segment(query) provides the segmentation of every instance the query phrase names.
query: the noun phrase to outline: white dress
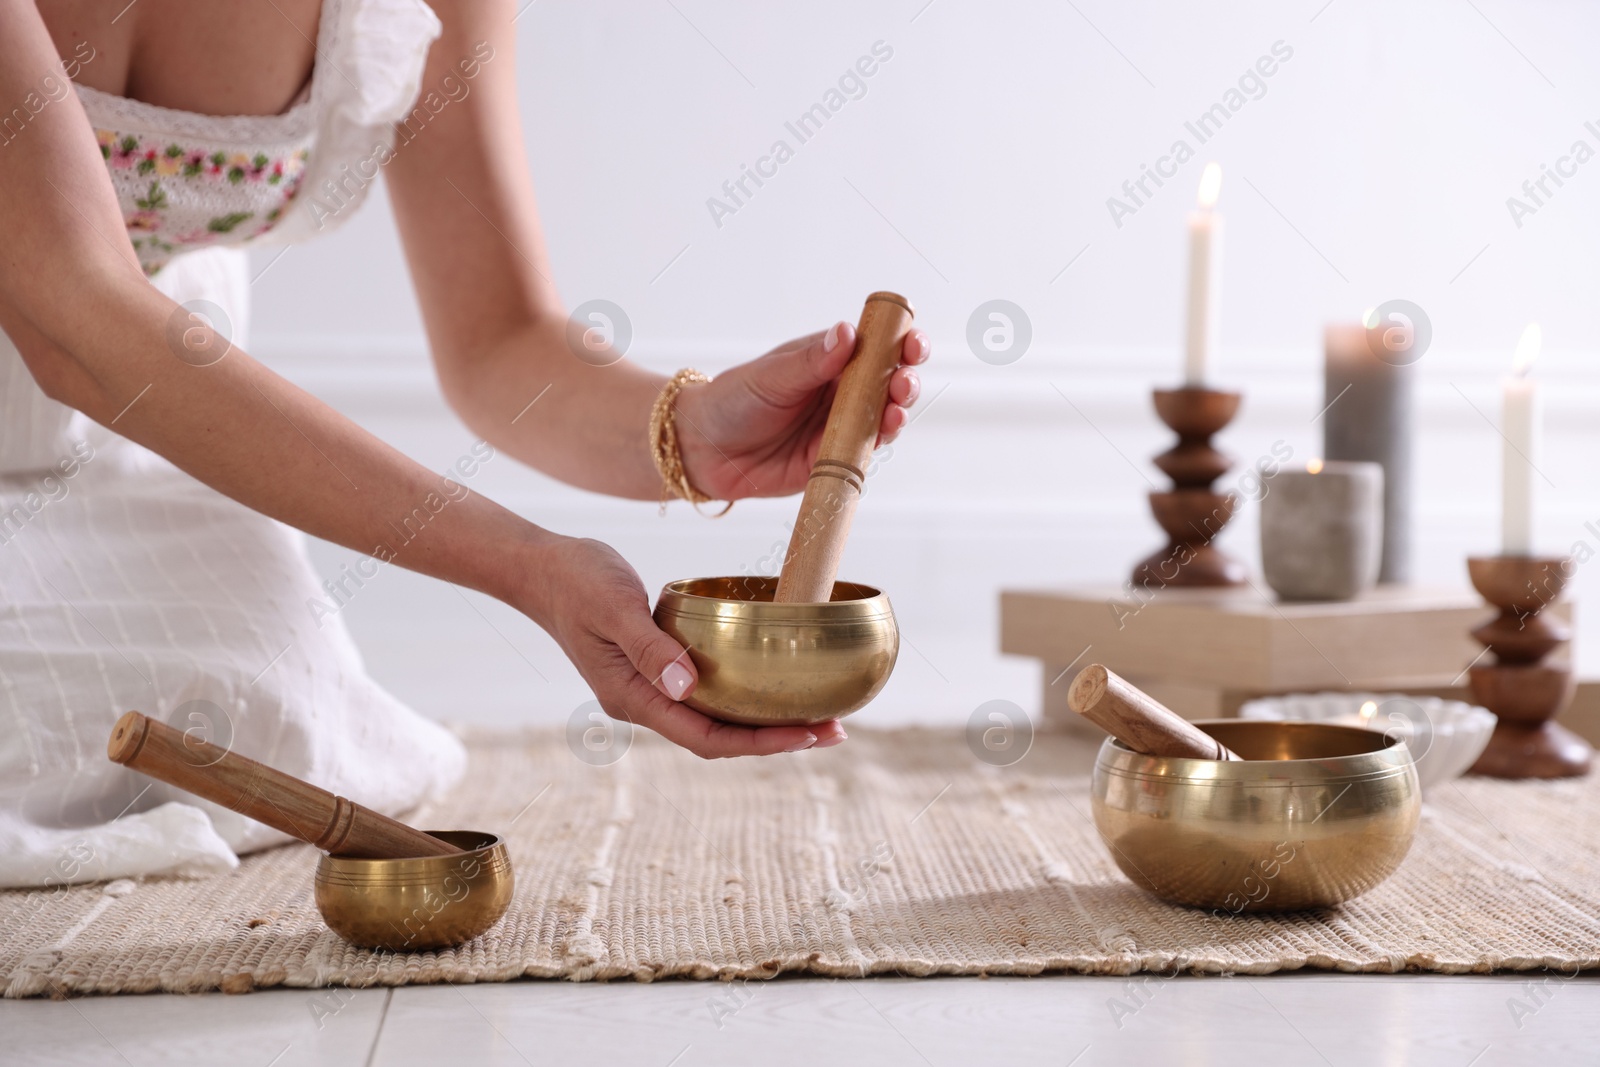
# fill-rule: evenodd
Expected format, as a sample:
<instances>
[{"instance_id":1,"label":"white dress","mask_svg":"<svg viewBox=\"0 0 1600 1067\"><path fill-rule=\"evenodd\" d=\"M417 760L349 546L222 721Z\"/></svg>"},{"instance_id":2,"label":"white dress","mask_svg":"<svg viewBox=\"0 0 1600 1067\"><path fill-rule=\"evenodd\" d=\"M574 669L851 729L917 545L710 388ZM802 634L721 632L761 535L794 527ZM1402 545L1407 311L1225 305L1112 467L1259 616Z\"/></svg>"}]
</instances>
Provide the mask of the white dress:
<instances>
[{"instance_id":1,"label":"white dress","mask_svg":"<svg viewBox=\"0 0 1600 1067\"><path fill-rule=\"evenodd\" d=\"M203 874L237 866L237 854L282 842L282 834L108 762L105 742L118 715L135 708L389 814L399 814L460 779L465 750L450 732L411 711L369 678L343 622L308 608L321 593L300 533L228 500L154 454L43 395L5 334L0 334L0 887L45 885L157 874ZM366 189L350 172L368 173L392 140L392 126L412 108L438 20L420 0L325 0L309 88L286 114L268 117L215 117L173 111L77 87L96 131L137 252L154 285L179 302L205 300L206 316L226 316L234 343L248 349L248 278L241 243L299 241L342 222Z\"/></svg>"}]
</instances>

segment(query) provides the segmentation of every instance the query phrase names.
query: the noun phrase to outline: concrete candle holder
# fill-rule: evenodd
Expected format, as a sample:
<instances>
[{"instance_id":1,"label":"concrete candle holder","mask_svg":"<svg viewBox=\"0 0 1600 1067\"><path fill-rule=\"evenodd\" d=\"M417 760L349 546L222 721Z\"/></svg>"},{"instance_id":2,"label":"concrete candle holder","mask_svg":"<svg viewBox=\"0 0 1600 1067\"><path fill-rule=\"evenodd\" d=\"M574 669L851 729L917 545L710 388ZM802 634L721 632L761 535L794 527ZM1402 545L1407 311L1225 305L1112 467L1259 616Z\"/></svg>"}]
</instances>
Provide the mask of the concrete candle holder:
<instances>
[{"instance_id":1,"label":"concrete candle holder","mask_svg":"<svg viewBox=\"0 0 1600 1067\"><path fill-rule=\"evenodd\" d=\"M1313 461L1304 468L1282 470L1272 478L1261 504L1260 521L1263 575L1269 586L1286 600L1349 600L1375 585L1382 560L1384 469L1374 462Z\"/></svg>"}]
</instances>

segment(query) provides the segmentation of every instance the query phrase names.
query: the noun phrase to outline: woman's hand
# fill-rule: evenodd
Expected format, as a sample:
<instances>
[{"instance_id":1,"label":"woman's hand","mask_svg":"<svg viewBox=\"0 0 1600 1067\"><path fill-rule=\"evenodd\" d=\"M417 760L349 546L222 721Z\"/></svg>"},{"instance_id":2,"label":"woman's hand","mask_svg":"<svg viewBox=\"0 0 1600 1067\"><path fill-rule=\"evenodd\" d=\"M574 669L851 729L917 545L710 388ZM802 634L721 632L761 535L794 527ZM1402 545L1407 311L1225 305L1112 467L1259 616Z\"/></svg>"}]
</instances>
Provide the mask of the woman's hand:
<instances>
[{"instance_id":1,"label":"woman's hand","mask_svg":"<svg viewBox=\"0 0 1600 1067\"><path fill-rule=\"evenodd\" d=\"M515 605L553 636L579 671L608 715L648 728L704 758L770 754L828 747L844 741L847 734L836 720L809 727L745 727L712 720L680 702L697 684L696 667L681 645L654 625L646 592L636 572L617 552L599 541L553 536L532 550L535 561L526 579L529 591Z\"/></svg>"},{"instance_id":2,"label":"woman's hand","mask_svg":"<svg viewBox=\"0 0 1600 1067\"><path fill-rule=\"evenodd\" d=\"M755 360L720 374L711 384L686 387L678 396L679 440L686 472L693 487L718 500L785 495L803 490L817 454L839 375L855 350L856 330L842 321L829 330L791 341ZM908 410L920 393L920 382L913 367L926 361L932 348L925 333L914 329L905 336L900 366L893 372L877 443L890 443L908 422Z\"/></svg>"}]
</instances>

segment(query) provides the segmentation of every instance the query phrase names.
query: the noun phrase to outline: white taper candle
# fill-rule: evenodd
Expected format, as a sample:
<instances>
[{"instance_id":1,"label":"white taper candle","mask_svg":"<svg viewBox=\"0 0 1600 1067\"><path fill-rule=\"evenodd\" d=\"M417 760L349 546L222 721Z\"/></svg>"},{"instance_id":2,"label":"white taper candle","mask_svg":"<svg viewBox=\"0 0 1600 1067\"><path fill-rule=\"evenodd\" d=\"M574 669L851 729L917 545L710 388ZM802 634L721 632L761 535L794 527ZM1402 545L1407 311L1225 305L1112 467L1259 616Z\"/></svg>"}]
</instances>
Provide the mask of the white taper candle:
<instances>
[{"instance_id":1,"label":"white taper candle","mask_svg":"<svg viewBox=\"0 0 1600 1067\"><path fill-rule=\"evenodd\" d=\"M1516 351L1512 374L1502 382L1502 554L1508 556L1530 556L1533 552L1533 504L1540 417L1538 391L1528 371L1540 348L1542 339L1539 324L1532 323L1525 329Z\"/></svg>"},{"instance_id":2,"label":"white taper candle","mask_svg":"<svg viewBox=\"0 0 1600 1067\"><path fill-rule=\"evenodd\" d=\"M1202 176L1197 196L1197 208L1188 214L1189 253L1186 319L1185 381L1188 386L1204 386L1212 352L1218 347L1223 218L1214 208L1220 191L1221 175L1220 164L1208 163Z\"/></svg>"}]
</instances>

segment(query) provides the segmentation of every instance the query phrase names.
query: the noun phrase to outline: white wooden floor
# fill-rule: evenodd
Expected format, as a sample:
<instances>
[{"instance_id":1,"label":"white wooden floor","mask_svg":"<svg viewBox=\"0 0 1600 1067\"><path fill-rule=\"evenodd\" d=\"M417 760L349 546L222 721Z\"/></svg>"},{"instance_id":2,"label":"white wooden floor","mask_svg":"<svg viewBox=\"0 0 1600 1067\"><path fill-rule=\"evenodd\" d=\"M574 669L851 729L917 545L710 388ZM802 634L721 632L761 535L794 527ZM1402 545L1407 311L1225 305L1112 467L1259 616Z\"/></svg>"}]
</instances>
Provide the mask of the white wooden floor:
<instances>
[{"instance_id":1,"label":"white wooden floor","mask_svg":"<svg viewBox=\"0 0 1600 1067\"><path fill-rule=\"evenodd\" d=\"M1293 974L1261 978L1106 979L1067 976L1024 979L846 980L784 979L747 985L681 982L608 984L524 983L350 991L275 990L244 996L136 996L0 1003L0 1064L257 1067L447 1065L623 1064L627 1067L870 1064L874 1067L987 1064L1081 1067L1132 1062L1200 1065L1490 1067L1513 1064L1568 1065L1600 1062L1593 1030L1600 1013L1600 979Z\"/></svg>"}]
</instances>

